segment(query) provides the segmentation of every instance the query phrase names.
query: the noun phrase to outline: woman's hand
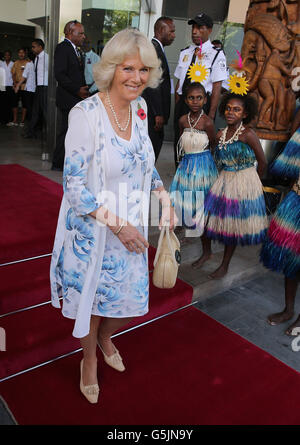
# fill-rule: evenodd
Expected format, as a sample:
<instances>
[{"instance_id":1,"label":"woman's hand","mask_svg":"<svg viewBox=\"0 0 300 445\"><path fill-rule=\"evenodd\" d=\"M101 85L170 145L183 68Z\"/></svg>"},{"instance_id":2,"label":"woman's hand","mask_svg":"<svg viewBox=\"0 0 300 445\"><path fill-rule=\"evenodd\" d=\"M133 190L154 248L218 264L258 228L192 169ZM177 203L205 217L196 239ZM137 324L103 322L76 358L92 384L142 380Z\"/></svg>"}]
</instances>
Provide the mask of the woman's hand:
<instances>
[{"instance_id":1,"label":"woman's hand","mask_svg":"<svg viewBox=\"0 0 300 445\"><path fill-rule=\"evenodd\" d=\"M178 222L178 219L175 212L174 208L170 205L163 205L162 208L162 213L159 225L159 227L160 231L162 227L167 225L168 227L169 225L170 230L174 230Z\"/></svg>"},{"instance_id":2,"label":"woman's hand","mask_svg":"<svg viewBox=\"0 0 300 445\"><path fill-rule=\"evenodd\" d=\"M149 244L147 241L136 228L127 222L122 228L118 234L116 235L125 247L131 252L135 252L139 254L145 252L145 248L149 248Z\"/></svg>"}]
</instances>

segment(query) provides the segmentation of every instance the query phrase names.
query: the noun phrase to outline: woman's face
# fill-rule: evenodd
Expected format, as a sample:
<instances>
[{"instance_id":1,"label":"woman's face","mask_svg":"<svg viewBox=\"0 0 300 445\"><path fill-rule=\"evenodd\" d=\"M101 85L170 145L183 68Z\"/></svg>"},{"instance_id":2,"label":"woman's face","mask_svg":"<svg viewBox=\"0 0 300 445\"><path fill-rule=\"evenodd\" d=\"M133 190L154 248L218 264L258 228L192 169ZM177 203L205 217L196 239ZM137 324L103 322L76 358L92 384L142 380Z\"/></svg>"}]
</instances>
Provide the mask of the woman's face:
<instances>
[{"instance_id":1,"label":"woman's face","mask_svg":"<svg viewBox=\"0 0 300 445\"><path fill-rule=\"evenodd\" d=\"M25 58L25 51L23 50L19 50L18 52L18 56L20 60L24 60Z\"/></svg>"},{"instance_id":2,"label":"woman's face","mask_svg":"<svg viewBox=\"0 0 300 445\"><path fill-rule=\"evenodd\" d=\"M226 122L230 125L232 125L239 124L247 115L245 111L243 102L241 100L237 99L230 99L227 103L225 109L224 115Z\"/></svg>"},{"instance_id":3,"label":"woman's face","mask_svg":"<svg viewBox=\"0 0 300 445\"><path fill-rule=\"evenodd\" d=\"M150 68L145 66L140 57L139 53L136 53L136 55L126 56L122 64L117 65L114 76L111 86L110 91L115 94L122 99L127 101L131 101L135 99L140 96L146 85L148 81L150 73Z\"/></svg>"}]
</instances>

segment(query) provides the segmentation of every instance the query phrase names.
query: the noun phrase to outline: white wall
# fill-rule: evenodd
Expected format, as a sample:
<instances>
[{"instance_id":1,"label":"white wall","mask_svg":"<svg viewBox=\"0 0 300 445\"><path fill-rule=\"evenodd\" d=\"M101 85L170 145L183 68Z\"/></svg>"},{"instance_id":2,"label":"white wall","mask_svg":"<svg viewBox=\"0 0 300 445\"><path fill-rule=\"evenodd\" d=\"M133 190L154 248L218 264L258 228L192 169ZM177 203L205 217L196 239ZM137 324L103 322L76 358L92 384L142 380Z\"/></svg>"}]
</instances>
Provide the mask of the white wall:
<instances>
[{"instance_id":1,"label":"white wall","mask_svg":"<svg viewBox=\"0 0 300 445\"><path fill-rule=\"evenodd\" d=\"M2 22L6 22L18 24L27 25L33 26L33 24L26 20L27 16L27 2L20 0L0 0L0 9L1 13L0 18Z\"/></svg>"},{"instance_id":2,"label":"white wall","mask_svg":"<svg viewBox=\"0 0 300 445\"><path fill-rule=\"evenodd\" d=\"M228 14L228 21L231 22L244 24L245 22L246 14L250 3L249 0L230 0L230 2Z\"/></svg>"},{"instance_id":3,"label":"white wall","mask_svg":"<svg viewBox=\"0 0 300 445\"><path fill-rule=\"evenodd\" d=\"M26 0L26 1L22 3L26 3L26 17L27 19L43 17L45 16L45 0Z\"/></svg>"},{"instance_id":4,"label":"white wall","mask_svg":"<svg viewBox=\"0 0 300 445\"><path fill-rule=\"evenodd\" d=\"M152 38L153 34L154 24L161 15L162 10L163 0L148 0L148 2L141 0L141 12L139 30L148 36L148 38ZM151 6L149 11L148 3Z\"/></svg>"},{"instance_id":5,"label":"white wall","mask_svg":"<svg viewBox=\"0 0 300 445\"><path fill-rule=\"evenodd\" d=\"M60 8L59 31L59 40L62 40L64 37L64 32L63 34L64 27L67 22L72 20L76 20L81 21L82 11L82 0L61 0L60 3Z\"/></svg>"}]
</instances>

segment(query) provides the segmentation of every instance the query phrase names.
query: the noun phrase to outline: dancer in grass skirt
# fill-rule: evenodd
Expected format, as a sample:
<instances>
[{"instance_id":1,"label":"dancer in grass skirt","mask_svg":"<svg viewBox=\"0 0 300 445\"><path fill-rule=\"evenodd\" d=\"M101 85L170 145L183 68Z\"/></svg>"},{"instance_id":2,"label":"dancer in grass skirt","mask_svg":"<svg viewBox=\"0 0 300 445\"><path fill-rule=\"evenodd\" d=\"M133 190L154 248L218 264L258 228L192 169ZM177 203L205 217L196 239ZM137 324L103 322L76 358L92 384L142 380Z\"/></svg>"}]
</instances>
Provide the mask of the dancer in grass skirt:
<instances>
[{"instance_id":1,"label":"dancer in grass skirt","mask_svg":"<svg viewBox=\"0 0 300 445\"><path fill-rule=\"evenodd\" d=\"M279 206L271 221L267 236L261 250L260 257L265 267L273 271L282 273L285 277L285 307L283 311L278 313L272 314L268 317L268 322L272 325L276 325L287 321L293 318L295 301L297 289L300 277L300 162L300 142L299 138L300 130L300 110L295 117L294 123L298 118L298 128L287 144L283 152L278 158L271 171L279 176L290 178L295 181L290 192L286 196ZM285 331L287 335L298 335L298 330L294 328L300 328L300 314L295 322Z\"/></svg>"},{"instance_id":2,"label":"dancer in grass skirt","mask_svg":"<svg viewBox=\"0 0 300 445\"><path fill-rule=\"evenodd\" d=\"M215 158L217 166L221 171L219 176L206 197L205 204L205 211L208 218L206 233L209 238L225 244L223 260L220 266L209 277L214 278L221 278L227 273L230 261L237 245L252 245L261 243L265 238L268 224L264 196L260 179L266 167L266 160L259 140L254 131L246 126L257 114L257 102L252 96L227 93L222 98L219 109L220 113L225 119L228 127L218 132L217 137L218 145L215 151ZM257 171L254 165L257 160Z\"/></svg>"},{"instance_id":3,"label":"dancer in grass skirt","mask_svg":"<svg viewBox=\"0 0 300 445\"><path fill-rule=\"evenodd\" d=\"M273 175L280 177L284 177L296 180L298 177L300 166L300 149L299 151L300 143L300 111L299 109L294 118L292 125L291 132L292 136L286 145L283 151L280 155L274 162L270 170Z\"/></svg>"},{"instance_id":4,"label":"dancer in grass skirt","mask_svg":"<svg viewBox=\"0 0 300 445\"><path fill-rule=\"evenodd\" d=\"M189 108L189 113L181 117L179 121L181 136L178 143L178 158L183 155L173 180L170 188L171 198L175 206L177 216L182 218L181 223L186 229L186 236L199 236L203 233L204 227L204 199L212 185L216 180L218 173L210 149L215 147L215 133L213 121L204 113L202 108L206 102L206 91L200 83L196 82L189 85L185 91L185 101ZM202 237L203 249L210 249L210 241ZM185 243L186 239L180 241Z\"/></svg>"}]
</instances>

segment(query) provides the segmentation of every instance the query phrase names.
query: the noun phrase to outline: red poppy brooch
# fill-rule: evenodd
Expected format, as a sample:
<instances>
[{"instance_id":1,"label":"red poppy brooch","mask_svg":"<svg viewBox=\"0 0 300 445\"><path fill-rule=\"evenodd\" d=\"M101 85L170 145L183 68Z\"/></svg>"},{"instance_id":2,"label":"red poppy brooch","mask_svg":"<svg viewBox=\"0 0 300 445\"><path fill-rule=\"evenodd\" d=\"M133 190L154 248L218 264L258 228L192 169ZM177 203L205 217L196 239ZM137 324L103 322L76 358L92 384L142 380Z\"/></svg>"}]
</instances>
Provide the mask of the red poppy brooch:
<instances>
[{"instance_id":1,"label":"red poppy brooch","mask_svg":"<svg viewBox=\"0 0 300 445\"><path fill-rule=\"evenodd\" d=\"M137 114L141 120L147 119L145 118L147 117L145 112L143 108L138 104L138 109Z\"/></svg>"}]
</instances>

